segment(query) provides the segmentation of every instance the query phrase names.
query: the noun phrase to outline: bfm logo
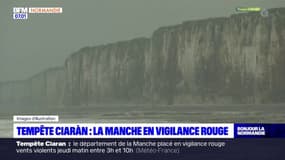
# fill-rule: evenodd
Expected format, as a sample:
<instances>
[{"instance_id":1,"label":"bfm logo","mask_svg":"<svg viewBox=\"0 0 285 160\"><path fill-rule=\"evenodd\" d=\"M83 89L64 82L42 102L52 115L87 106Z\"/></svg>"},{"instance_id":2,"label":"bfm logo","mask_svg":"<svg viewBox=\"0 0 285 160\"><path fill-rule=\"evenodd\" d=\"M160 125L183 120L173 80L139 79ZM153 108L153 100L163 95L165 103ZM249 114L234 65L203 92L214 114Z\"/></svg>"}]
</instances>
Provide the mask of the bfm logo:
<instances>
[{"instance_id":1,"label":"bfm logo","mask_svg":"<svg viewBox=\"0 0 285 160\"><path fill-rule=\"evenodd\" d=\"M14 7L13 10L13 19L28 19L28 8L16 7Z\"/></svg>"}]
</instances>

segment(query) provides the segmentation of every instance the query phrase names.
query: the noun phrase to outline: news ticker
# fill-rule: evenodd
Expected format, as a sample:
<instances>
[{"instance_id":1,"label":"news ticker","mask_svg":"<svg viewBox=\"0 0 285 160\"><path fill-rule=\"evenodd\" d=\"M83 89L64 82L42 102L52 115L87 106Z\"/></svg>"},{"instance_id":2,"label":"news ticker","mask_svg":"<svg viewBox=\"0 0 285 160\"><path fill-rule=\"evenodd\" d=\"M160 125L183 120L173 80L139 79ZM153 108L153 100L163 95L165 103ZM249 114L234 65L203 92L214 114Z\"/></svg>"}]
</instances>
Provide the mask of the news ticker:
<instances>
[{"instance_id":1,"label":"news ticker","mask_svg":"<svg viewBox=\"0 0 285 160\"><path fill-rule=\"evenodd\" d=\"M193 159L198 160L205 160L209 159L214 160L245 160L284 160L285 138L274 138L264 139L260 138L218 139L139 139L86 139L70 138L66 139L62 138L58 139L38 139L32 138L30 139L0 138L0 150L2 159L41 160L72 160L70 159L83 160L110 160L118 159L131 160L135 159L138 160L170 160L174 159L185 160Z\"/></svg>"},{"instance_id":2,"label":"news ticker","mask_svg":"<svg viewBox=\"0 0 285 160\"><path fill-rule=\"evenodd\" d=\"M13 19L16 20L24 20L28 19L28 15L31 14L41 14L45 13L50 14L58 14L63 12L63 11L62 7L28 7L30 8L26 7L14 7L13 10Z\"/></svg>"},{"instance_id":3,"label":"news ticker","mask_svg":"<svg viewBox=\"0 0 285 160\"><path fill-rule=\"evenodd\" d=\"M285 138L285 124L277 124L231 123L160 123L71 123L14 123L13 130L13 137L16 138L193 138L222 139L245 138Z\"/></svg>"}]
</instances>

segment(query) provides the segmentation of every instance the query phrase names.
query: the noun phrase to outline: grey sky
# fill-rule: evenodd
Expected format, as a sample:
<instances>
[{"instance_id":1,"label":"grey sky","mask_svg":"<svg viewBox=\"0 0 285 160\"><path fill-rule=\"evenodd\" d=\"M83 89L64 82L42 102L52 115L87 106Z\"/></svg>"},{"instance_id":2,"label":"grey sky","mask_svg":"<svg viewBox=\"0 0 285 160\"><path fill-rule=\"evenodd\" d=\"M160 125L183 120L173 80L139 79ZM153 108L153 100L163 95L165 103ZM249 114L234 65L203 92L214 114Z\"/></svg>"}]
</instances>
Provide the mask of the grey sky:
<instances>
[{"instance_id":1,"label":"grey sky","mask_svg":"<svg viewBox=\"0 0 285 160\"><path fill-rule=\"evenodd\" d=\"M140 37L150 37L153 31L162 26L178 24L184 21L211 17L228 16L234 13L235 7L244 6L253 6L267 8L285 7L285 0L0 0L0 81L25 79L41 71L50 67L63 65L66 57L70 54L85 46L91 46L103 44ZM29 15L29 19L25 21L18 21L12 20L12 8L15 7L63 7L63 14L43 15Z\"/></svg>"}]
</instances>

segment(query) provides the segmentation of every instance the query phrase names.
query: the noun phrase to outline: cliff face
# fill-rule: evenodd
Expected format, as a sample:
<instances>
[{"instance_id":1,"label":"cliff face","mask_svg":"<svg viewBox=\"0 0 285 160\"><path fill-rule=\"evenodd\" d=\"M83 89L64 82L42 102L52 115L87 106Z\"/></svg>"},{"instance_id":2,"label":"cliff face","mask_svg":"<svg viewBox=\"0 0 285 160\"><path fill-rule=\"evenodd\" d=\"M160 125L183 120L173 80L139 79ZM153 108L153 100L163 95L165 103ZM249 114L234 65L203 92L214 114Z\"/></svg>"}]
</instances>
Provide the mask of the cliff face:
<instances>
[{"instance_id":1,"label":"cliff face","mask_svg":"<svg viewBox=\"0 0 285 160\"><path fill-rule=\"evenodd\" d=\"M152 38L152 51L150 57L150 63L152 67L148 69L151 85L153 89L154 98L161 100L165 99L169 103L276 103L285 101L285 86L283 83L285 79L285 9L270 10L270 17L264 18L257 14L248 14L234 15L229 18L219 18L188 22L182 24L177 26L161 28L155 32Z\"/></svg>"},{"instance_id":2,"label":"cliff face","mask_svg":"<svg viewBox=\"0 0 285 160\"><path fill-rule=\"evenodd\" d=\"M27 81L17 83L18 87L8 84L1 85L1 102L11 101L13 98L26 100L27 96L21 92L17 93L8 87L25 91L30 90L30 101L36 104L43 103L74 105L82 105L106 103L122 104L133 103L173 104L240 103L285 103L285 8L269 10L269 17L262 17L256 13L234 15L228 18L217 18L185 22L179 25L161 28L155 31L151 38L142 38L94 47L85 47L68 57L63 69L41 73Z\"/></svg>"},{"instance_id":3,"label":"cliff face","mask_svg":"<svg viewBox=\"0 0 285 160\"><path fill-rule=\"evenodd\" d=\"M65 101L68 104L110 103L129 103L136 102L142 98L142 94L145 81L144 77L145 63L145 55L149 50L149 39L143 38L120 42L103 46L91 47L86 47L75 53L66 60L65 67L66 78Z\"/></svg>"},{"instance_id":4,"label":"cliff face","mask_svg":"<svg viewBox=\"0 0 285 160\"><path fill-rule=\"evenodd\" d=\"M38 74L27 80L29 84L30 94L30 103L36 106L37 105L43 105L45 104L49 106L59 105L62 104L63 99L65 82L64 77L64 69L62 68L52 68Z\"/></svg>"},{"instance_id":5,"label":"cliff face","mask_svg":"<svg viewBox=\"0 0 285 160\"><path fill-rule=\"evenodd\" d=\"M30 90L29 89L29 83L28 85L27 81L9 81L11 82L6 82L0 83L0 104L13 104L17 105L24 104L28 104L29 102L29 95Z\"/></svg>"},{"instance_id":6,"label":"cliff face","mask_svg":"<svg viewBox=\"0 0 285 160\"><path fill-rule=\"evenodd\" d=\"M40 73L26 80L8 82L4 82L0 83L0 104L5 105L12 105L29 106L34 108L41 106L53 106L62 104L63 99L64 83L65 83L64 78L64 72L63 68L51 68Z\"/></svg>"}]
</instances>

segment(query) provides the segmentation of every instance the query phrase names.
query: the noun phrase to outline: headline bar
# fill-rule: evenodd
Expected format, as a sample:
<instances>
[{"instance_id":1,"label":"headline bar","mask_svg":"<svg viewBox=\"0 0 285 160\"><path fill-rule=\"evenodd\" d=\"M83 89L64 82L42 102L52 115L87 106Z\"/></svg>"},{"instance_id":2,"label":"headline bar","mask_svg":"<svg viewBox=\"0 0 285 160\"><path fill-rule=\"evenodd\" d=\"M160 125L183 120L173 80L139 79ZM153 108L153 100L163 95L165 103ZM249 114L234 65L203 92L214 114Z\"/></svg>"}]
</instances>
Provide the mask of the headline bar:
<instances>
[{"instance_id":1,"label":"headline bar","mask_svg":"<svg viewBox=\"0 0 285 160\"><path fill-rule=\"evenodd\" d=\"M143 123L123 124L105 123L101 124L83 123L72 124L64 123L47 123L43 124L39 123L15 123L13 129L14 130L13 134L14 138L234 138L234 124L226 123L211 123L207 124L201 123L194 124L180 123Z\"/></svg>"}]
</instances>

